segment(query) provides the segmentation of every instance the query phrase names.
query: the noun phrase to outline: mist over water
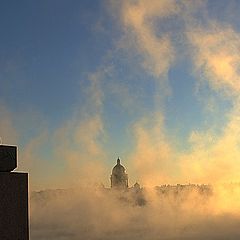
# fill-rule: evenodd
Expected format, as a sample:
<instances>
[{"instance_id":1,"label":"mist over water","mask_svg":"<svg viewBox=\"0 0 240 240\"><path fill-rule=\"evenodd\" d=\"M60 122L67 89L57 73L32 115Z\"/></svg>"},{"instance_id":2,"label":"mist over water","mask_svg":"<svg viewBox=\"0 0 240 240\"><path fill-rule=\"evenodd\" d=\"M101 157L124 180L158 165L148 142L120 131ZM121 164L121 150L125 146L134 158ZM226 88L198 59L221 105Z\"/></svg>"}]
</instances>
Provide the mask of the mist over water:
<instances>
[{"instance_id":1,"label":"mist over water","mask_svg":"<svg viewBox=\"0 0 240 240\"><path fill-rule=\"evenodd\" d=\"M32 14L21 13L13 24L9 16L17 14L11 7L2 22L11 24L3 27L7 32L15 26L18 32L7 39L6 56L0 61L2 65L0 109L0 135L5 143L19 145L19 160L18 171L29 172L31 190L61 187L66 190L47 190L31 193L30 208L31 240L101 240L125 240L192 239L196 240L229 239L240 239L240 184L220 184L224 182L238 182L240 178L240 84L240 32L237 18L240 8L236 1L217 5L222 1L129 0L115 1L101 1L102 6L82 3L78 6L68 0L58 8L52 3L37 7L22 6L27 12L41 11L35 16L40 25L23 28L28 23L33 23ZM131 193L122 194L87 184L79 185L90 179L100 183L109 174L108 170L116 153L122 155L132 181L139 180L145 187L143 191L145 204L139 204ZM212 183L211 192L202 192L196 187L174 191L164 192L152 186L178 182ZM82 10L82 18L74 17L69 9ZM17 42L13 44L12 40L19 40L22 36L24 44ZM44 30L30 34L30 29ZM20 22L23 15L27 22ZM32 50L40 46L39 51Z\"/></svg>"},{"instance_id":2,"label":"mist over water","mask_svg":"<svg viewBox=\"0 0 240 240\"><path fill-rule=\"evenodd\" d=\"M31 239L36 240L50 239L53 240L66 239L70 240L85 239L125 239L129 240L142 239L229 239L239 239L240 235L239 231L240 217L240 204L237 204L239 197L240 185L236 184L213 186L209 192L201 193L194 187L190 190L171 191L163 193L158 188L149 188L142 190L147 204L141 206L137 205L128 193L121 193L110 191L106 189L89 187L80 187L75 189L63 190L49 190L31 193Z\"/></svg>"}]
</instances>

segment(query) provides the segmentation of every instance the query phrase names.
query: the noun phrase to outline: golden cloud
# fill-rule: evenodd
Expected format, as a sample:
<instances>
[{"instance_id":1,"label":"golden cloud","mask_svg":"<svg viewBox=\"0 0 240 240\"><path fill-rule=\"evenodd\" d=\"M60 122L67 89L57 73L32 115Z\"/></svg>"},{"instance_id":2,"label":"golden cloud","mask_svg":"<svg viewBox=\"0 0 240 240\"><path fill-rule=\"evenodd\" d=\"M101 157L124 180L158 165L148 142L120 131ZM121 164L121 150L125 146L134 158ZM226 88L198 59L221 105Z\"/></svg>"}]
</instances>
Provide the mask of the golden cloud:
<instances>
[{"instance_id":1,"label":"golden cloud","mask_svg":"<svg viewBox=\"0 0 240 240\"><path fill-rule=\"evenodd\" d=\"M148 72L157 77L163 74L166 74L175 57L174 49L172 45L170 37L166 34L157 36L156 30L153 24L152 20L156 18L160 19L175 14L178 10L177 6L175 1L161 1L155 0L151 1L151 4L145 0L132 2L130 1L124 1L122 5L121 12L121 21L126 31L127 39L128 42L133 42L136 49L143 57L143 66Z\"/></svg>"},{"instance_id":2,"label":"golden cloud","mask_svg":"<svg viewBox=\"0 0 240 240\"><path fill-rule=\"evenodd\" d=\"M239 53L240 49L240 34L234 30L231 26L226 26L220 25L216 23L211 23L209 28L205 28L199 27L192 29L186 33L189 40L193 47L193 59L196 69L198 73L203 75L209 82L213 89L218 90L224 90L224 92L228 94L235 95L239 94L240 88L240 57Z\"/></svg>"}]
</instances>

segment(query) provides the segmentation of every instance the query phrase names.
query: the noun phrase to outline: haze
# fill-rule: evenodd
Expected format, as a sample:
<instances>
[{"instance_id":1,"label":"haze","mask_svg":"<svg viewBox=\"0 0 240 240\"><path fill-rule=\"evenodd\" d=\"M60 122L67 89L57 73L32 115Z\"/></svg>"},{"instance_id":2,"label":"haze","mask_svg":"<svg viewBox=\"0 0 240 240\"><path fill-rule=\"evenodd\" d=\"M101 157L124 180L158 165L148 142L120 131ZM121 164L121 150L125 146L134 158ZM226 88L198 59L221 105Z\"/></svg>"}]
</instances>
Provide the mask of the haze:
<instances>
[{"instance_id":1,"label":"haze","mask_svg":"<svg viewBox=\"0 0 240 240\"><path fill-rule=\"evenodd\" d=\"M186 1L160 0L84 1L45 0L41 1L5 1L1 3L0 16L1 35L0 44L0 136L3 143L19 145L19 162L18 171L28 171L30 175L30 193L48 189L64 189L72 193L73 197L46 192L44 207L37 201L32 202L31 213L32 239L213 239L239 239L239 213L240 147L239 141L240 125L240 53L240 26L238 21L240 4L237 0ZM144 187L148 204L143 207L122 204L113 196L106 196L93 187L101 183L108 187L111 169L119 155L127 169L131 186L137 181ZM190 192L176 207L168 198L156 194L154 187L166 184L190 184L210 184L214 190L212 196L203 201L200 196Z\"/></svg>"}]
</instances>

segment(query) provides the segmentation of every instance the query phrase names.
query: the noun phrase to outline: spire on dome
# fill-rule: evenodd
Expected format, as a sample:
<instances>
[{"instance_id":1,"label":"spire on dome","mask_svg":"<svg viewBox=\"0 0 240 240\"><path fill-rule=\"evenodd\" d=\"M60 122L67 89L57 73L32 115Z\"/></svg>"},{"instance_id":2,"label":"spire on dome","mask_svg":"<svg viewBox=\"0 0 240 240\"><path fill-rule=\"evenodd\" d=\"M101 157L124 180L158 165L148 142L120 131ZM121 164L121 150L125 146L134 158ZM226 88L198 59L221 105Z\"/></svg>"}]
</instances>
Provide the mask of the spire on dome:
<instances>
[{"instance_id":1,"label":"spire on dome","mask_svg":"<svg viewBox=\"0 0 240 240\"><path fill-rule=\"evenodd\" d=\"M117 162L118 166L120 163L120 158L118 157Z\"/></svg>"}]
</instances>

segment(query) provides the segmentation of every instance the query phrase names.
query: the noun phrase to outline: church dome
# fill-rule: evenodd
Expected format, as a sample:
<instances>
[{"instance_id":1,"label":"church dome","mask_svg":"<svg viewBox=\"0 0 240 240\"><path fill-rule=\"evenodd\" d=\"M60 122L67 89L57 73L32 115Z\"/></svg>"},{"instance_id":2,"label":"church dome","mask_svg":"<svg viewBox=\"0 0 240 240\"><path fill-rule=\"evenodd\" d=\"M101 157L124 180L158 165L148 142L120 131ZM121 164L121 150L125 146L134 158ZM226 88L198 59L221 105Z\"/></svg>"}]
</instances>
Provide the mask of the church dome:
<instances>
[{"instance_id":1,"label":"church dome","mask_svg":"<svg viewBox=\"0 0 240 240\"><path fill-rule=\"evenodd\" d=\"M112 174L110 178L111 180L111 187L114 188L119 188L124 189L128 188L128 175L126 174L124 166L123 167L120 163L120 159L118 157L117 162L117 164L113 167L112 172Z\"/></svg>"},{"instance_id":2,"label":"church dome","mask_svg":"<svg viewBox=\"0 0 240 240\"><path fill-rule=\"evenodd\" d=\"M113 167L112 172L112 174L117 175L125 174L125 170L124 165L123 167L120 163L120 159L118 157L117 162L117 164Z\"/></svg>"}]
</instances>

